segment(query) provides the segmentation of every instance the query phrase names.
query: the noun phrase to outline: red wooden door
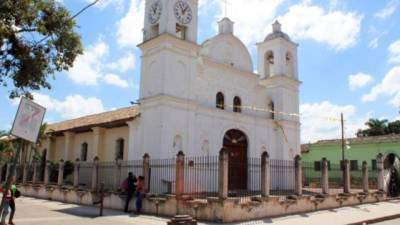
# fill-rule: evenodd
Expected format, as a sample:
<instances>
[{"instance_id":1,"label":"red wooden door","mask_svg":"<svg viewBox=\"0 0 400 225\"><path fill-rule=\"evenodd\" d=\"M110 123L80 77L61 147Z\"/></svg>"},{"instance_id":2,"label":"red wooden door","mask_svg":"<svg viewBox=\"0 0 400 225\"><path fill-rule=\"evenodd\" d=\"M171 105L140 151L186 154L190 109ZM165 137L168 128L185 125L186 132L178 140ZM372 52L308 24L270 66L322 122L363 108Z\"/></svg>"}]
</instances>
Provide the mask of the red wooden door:
<instances>
[{"instance_id":1,"label":"red wooden door","mask_svg":"<svg viewBox=\"0 0 400 225\"><path fill-rule=\"evenodd\" d=\"M247 190L247 139L244 133L238 130L231 130L226 133L224 140L224 147L228 150L229 156L229 170L228 177L229 181L228 183L228 187L230 191L235 190Z\"/></svg>"}]
</instances>

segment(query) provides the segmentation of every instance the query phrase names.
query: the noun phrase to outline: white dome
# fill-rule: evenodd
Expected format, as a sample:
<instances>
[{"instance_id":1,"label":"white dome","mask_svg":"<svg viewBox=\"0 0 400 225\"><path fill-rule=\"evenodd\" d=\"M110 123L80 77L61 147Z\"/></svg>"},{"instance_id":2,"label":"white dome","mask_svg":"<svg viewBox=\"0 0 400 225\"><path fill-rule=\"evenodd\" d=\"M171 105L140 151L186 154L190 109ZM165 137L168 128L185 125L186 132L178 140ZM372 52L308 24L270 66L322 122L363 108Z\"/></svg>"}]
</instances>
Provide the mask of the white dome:
<instances>
[{"instance_id":1,"label":"white dome","mask_svg":"<svg viewBox=\"0 0 400 225\"><path fill-rule=\"evenodd\" d=\"M241 70L249 72L253 72L253 67L251 59L249 52L244 44L236 37L233 34L227 33L223 34L220 34L212 38L205 41L202 45L200 52L201 55L209 57L217 62L229 65Z\"/></svg>"}]
</instances>

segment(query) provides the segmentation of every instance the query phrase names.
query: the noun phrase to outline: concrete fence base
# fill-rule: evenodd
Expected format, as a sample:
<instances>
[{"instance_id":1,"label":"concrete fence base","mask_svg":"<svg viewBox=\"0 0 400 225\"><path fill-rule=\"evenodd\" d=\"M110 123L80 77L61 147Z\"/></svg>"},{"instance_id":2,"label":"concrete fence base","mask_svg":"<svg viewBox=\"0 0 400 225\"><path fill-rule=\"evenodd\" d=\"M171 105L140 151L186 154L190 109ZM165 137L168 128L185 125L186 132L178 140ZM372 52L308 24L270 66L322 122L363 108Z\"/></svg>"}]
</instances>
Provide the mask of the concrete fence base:
<instances>
[{"instance_id":1,"label":"concrete fence base","mask_svg":"<svg viewBox=\"0 0 400 225\"><path fill-rule=\"evenodd\" d=\"M247 201L237 198L219 198L193 199L183 195L178 198L174 195L162 197L148 197L143 200L143 212L155 215L173 217L178 214L190 215L195 219L200 220L218 222L233 222L246 221L293 214L310 212L314 211L376 202L386 200L386 194L383 192L371 192L367 193L337 195L326 195L318 197L314 196L293 196L289 198L284 196L255 197L251 198ZM98 196L96 193L72 188L61 188L57 186L24 185L20 185L18 190L25 196L76 204L87 205L93 205L93 202L98 201ZM123 210L125 201L125 197L117 193L107 193L104 199L104 207L117 210ZM134 211L134 198L130 205L130 209Z\"/></svg>"}]
</instances>

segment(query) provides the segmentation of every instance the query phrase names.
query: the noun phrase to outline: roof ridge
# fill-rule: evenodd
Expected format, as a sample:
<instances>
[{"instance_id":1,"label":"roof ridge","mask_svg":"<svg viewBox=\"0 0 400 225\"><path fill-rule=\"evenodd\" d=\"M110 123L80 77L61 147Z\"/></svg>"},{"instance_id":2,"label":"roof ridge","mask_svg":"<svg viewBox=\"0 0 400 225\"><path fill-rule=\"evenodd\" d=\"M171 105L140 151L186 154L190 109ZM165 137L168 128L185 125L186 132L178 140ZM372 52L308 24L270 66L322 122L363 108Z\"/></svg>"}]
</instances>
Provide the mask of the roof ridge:
<instances>
[{"instance_id":1,"label":"roof ridge","mask_svg":"<svg viewBox=\"0 0 400 225\"><path fill-rule=\"evenodd\" d=\"M135 109L138 107L136 106L127 106L129 107L124 107L113 110L101 112L99 113L91 114L79 117L73 118L74 119L69 119L58 122L56 122L48 125L55 125L63 123L65 123L81 119L88 118L90 117L103 115L118 111L121 111L127 109Z\"/></svg>"}]
</instances>

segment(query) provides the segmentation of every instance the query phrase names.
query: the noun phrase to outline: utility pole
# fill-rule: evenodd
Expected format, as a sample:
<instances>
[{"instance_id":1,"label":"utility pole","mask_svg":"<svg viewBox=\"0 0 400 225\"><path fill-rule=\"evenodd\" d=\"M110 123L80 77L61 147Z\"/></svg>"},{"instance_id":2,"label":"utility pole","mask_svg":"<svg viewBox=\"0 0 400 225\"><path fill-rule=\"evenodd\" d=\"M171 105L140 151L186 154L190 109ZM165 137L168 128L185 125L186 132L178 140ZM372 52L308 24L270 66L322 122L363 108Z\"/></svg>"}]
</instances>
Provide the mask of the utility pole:
<instances>
[{"instance_id":1,"label":"utility pole","mask_svg":"<svg viewBox=\"0 0 400 225\"><path fill-rule=\"evenodd\" d=\"M341 114L341 125L342 141L342 160L340 164L340 166L342 170L342 180L343 188L345 188L345 147L344 130L344 117L342 112Z\"/></svg>"},{"instance_id":2,"label":"utility pole","mask_svg":"<svg viewBox=\"0 0 400 225\"><path fill-rule=\"evenodd\" d=\"M345 156L345 146L344 131L344 117L342 112L341 114L341 125L342 141L342 161L344 164Z\"/></svg>"}]
</instances>

